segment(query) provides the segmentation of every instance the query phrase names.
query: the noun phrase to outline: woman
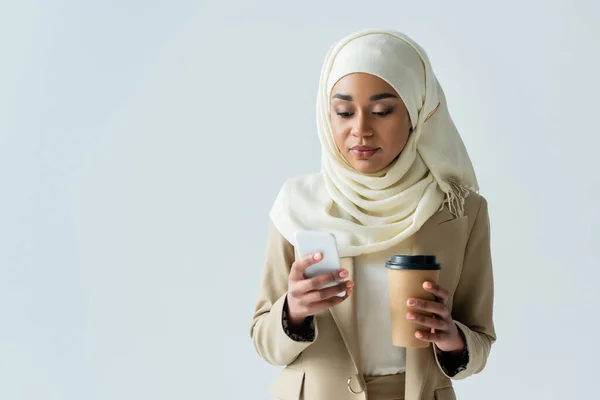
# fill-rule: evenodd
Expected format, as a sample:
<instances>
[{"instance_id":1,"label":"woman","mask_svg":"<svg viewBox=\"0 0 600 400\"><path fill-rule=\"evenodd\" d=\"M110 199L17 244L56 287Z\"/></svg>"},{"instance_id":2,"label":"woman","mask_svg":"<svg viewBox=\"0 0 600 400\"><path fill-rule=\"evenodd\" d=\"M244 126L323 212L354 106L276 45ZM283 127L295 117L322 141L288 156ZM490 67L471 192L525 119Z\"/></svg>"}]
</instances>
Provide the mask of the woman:
<instances>
[{"instance_id":1,"label":"woman","mask_svg":"<svg viewBox=\"0 0 600 400\"><path fill-rule=\"evenodd\" d=\"M272 207L265 268L250 335L260 356L270 364L286 366L270 390L277 399L331 400L358 399L385 400L456 399L451 382L482 371L495 338L493 319L493 281L490 250L489 220L486 200L476 193L478 186L470 159L448 112L445 97L422 47L399 32L372 30L354 33L330 48L322 69L317 102L318 132L322 148L322 171L285 182ZM423 282L424 288L435 296L436 301L408 300L412 311L405 317L423 328L415 336L431 345L424 348L404 348L392 346L385 261L395 254L435 254L443 267L437 284ZM333 232L340 251L341 270L307 280L302 271L322 258L320 254L298 259L294 245L294 233L301 229ZM339 282L337 286L321 289L324 283ZM346 290L344 298L335 295Z\"/></svg>"}]
</instances>

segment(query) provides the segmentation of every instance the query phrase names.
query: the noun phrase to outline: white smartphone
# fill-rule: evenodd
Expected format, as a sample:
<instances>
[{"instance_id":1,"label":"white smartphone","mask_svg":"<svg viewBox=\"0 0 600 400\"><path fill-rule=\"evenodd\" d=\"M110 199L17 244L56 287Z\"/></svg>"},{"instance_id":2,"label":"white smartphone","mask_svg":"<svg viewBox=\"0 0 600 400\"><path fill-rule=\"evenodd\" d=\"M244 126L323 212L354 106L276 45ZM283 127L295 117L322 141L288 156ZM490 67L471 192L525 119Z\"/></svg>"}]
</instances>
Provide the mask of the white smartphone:
<instances>
[{"instance_id":1,"label":"white smartphone","mask_svg":"<svg viewBox=\"0 0 600 400\"><path fill-rule=\"evenodd\" d=\"M318 262L308 267L305 271L305 277L310 278L340 269L340 262L337 244L335 237L332 233L313 231L302 230L297 232L295 236L296 240L296 248L299 256L304 257L317 252L322 253L323 258ZM340 278L338 281L326 285L322 288L334 286L340 283L344 279ZM345 291L336 295L342 297L346 295Z\"/></svg>"}]
</instances>

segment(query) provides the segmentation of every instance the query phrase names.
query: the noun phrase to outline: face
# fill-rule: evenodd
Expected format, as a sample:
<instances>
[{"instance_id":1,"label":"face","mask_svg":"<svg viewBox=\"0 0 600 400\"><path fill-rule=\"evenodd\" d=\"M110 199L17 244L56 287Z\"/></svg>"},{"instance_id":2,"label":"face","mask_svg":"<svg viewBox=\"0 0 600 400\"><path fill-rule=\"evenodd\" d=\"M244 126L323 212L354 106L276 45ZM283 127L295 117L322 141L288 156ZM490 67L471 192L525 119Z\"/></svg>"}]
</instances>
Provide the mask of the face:
<instances>
[{"instance_id":1,"label":"face","mask_svg":"<svg viewBox=\"0 0 600 400\"><path fill-rule=\"evenodd\" d=\"M330 118L334 137L337 147L354 169L362 173L374 173L383 169L397 158L407 143L411 128L411 124L407 109L396 91L386 82L380 78L370 74L362 73L354 73L345 76L336 83L331 92L331 99Z\"/></svg>"}]
</instances>

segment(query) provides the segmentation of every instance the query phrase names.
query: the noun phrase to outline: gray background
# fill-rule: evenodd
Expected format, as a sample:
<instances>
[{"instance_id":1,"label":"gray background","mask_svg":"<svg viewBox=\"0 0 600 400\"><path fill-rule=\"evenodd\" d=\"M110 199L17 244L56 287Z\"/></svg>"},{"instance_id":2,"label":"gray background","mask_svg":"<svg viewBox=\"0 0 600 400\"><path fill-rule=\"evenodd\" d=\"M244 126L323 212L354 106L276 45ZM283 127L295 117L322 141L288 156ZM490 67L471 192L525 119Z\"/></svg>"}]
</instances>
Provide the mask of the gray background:
<instances>
[{"instance_id":1,"label":"gray background","mask_svg":"<svg viewBox=\"0 0 600 400\"><path fill-rule=\"evenodd\" d=\"M445 89L452 114L470 152L491 211L496 282L496 320L499 339L482 374L456 384L459 399L580 399L597 397L598 345L598 261L593 251L599 247L598 106L600 55L599 3L595 1L432 1L256 2L23 0L0 5L0 399L266 399L268 385L278 372L257 357L248 334L262 268L268 212L281 183L287 178L319 169L320 152L315 127L315 100L320 68L327 49L336 40L357 29L382 27L403 30L424 46Z\"/></svg>"}]
</instances>

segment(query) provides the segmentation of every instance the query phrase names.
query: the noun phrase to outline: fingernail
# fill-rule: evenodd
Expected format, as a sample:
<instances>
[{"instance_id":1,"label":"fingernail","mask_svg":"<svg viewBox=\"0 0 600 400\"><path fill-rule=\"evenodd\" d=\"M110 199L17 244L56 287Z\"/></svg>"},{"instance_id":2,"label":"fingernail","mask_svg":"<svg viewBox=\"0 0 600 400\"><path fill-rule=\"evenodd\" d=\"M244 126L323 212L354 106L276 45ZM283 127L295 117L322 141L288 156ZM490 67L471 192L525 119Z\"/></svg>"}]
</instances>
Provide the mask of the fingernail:
<instances>
[{"instance_id":1,"label":"fingernail","mask_svg":"<svg viewBox=\"0 0 600 400\"><path fill-rule=\"evenodd\" d=\"M423 336L422 332L418 331L415 333L415 336L418 338L422 338Z\"/></svg>"},{"instance_id":2,"label":"fingernail","mask_svg":"<svg viewBox=\"0 0 600 400\"><path fill-rule=\"evenodd\" d=\"M426 282L425 281L424 286L426 289L430 289L432 288L432 284L430 282Z\"/></svg>"},{"instance_id":3,"label":"fingernail","mask_svg":"<svg viewBox=\"0 0 600 400\"><path fill-rule=\"evenodd\" d=\"M321 253L316 253L313 255L313 259L318 261L319 260L320 260L322 256Z\"/></svg>"},{"instance_id":4,"label":"fingernail","mask_svg":"<svg viewBox=\"0 0 600 400\"><path fill-rule=\"evenodd\" d=\"M348 271L346 270L342 270L339 274L340 277L343 278L347 277L348 275Z\"/></svg>"},{"instance_id":5,"label":"fingernail","mask_svg":"<svg viewBox=\"0 0 600 400\"><path fill-rule=\"evenodd\" d=\"M407 303L410 306L414 306L416 305L416 301L413 299L409 299Z\"/></svg>"},{"instance_id":6,"label":"fingernail","mask_svg":"<svg viewBox=\"0 0 600 400\"><path fill-rule=\"evenodd\" d=\"M415 316L413 314L409 313L407 315L407 319L412 320L416 319L415 318Z\"/></svg>"},{"instance_id":7,"label":"fingernail","mask_svg":"<svg viewBox=\"0 0 600 400\"><path fill-rule=\"evenodd\" d=\"M349 280L346 284L346 287L350 288L354 286L354 282L350 281Z\"/></svg>"}]
</instances>

